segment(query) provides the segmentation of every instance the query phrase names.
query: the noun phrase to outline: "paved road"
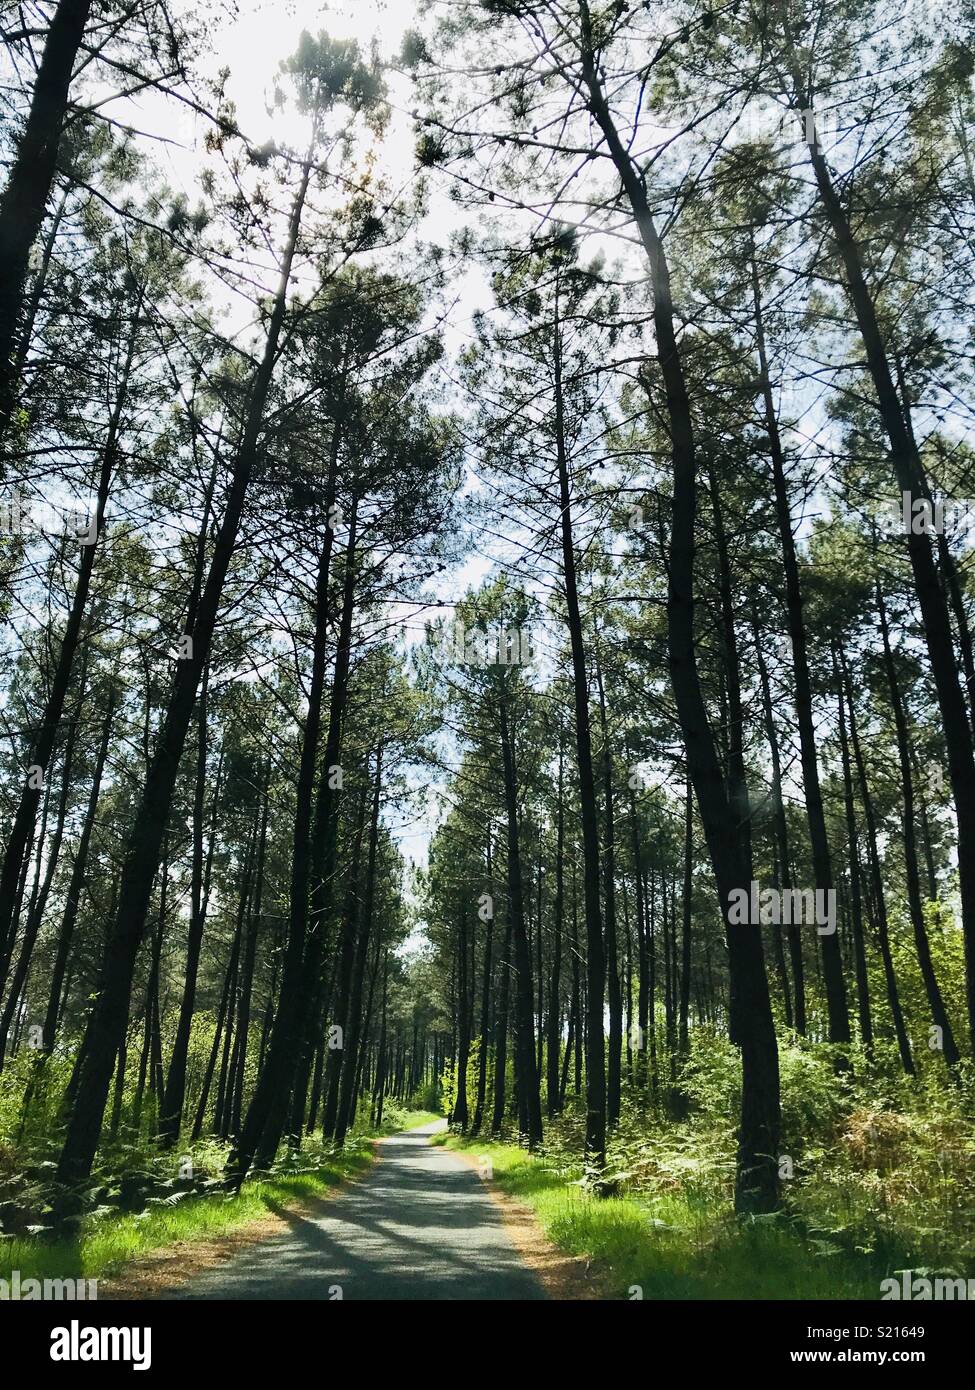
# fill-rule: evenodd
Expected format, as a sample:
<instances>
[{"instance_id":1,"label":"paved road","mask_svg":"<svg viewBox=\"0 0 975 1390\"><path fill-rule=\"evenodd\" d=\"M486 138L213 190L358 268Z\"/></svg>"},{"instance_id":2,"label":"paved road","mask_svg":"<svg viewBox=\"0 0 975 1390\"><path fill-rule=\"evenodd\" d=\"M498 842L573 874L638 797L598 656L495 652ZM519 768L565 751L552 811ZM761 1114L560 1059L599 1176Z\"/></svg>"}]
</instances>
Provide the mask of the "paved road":
<instances>
[{"instance_id":1,"label":"paved road","mask_svg":"<svg viewBox=\"0 0 975 1390\"><path fill-rule=\"evenodd\" d=\"M544 1299L543 1289L508 1237L498 1208L473 1168L453 1154L428 1143L442 1123L396 1135L380 1144L378 1160L362 1179L328 1200L314 1217L281 1211L291 1230L255 1245L228 1261L204 1272L167 1297L180 1299L329 1300L339 1286L343 1300L505 1300Z\"/></svg>"}]
</instances>

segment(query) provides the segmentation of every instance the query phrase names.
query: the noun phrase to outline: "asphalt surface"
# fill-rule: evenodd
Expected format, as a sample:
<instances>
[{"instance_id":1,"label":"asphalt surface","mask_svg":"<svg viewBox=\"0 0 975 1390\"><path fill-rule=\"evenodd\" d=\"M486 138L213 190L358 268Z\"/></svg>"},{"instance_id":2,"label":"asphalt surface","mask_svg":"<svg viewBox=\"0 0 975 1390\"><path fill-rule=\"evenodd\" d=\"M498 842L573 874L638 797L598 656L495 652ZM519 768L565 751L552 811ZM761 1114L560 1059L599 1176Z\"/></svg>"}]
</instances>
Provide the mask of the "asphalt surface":
<instances>
[{"instance_id":1,"label":"asphalt surface","mask_svg":"<svg viewBox=\"0 0 975 1390\"><path fill-rule=\"evenodd\" d=\"M280 1210L291 1230L261 1242L197 1276L167 1297L185 1300L485 1300L544 1300L543 1288L508 1237L499 1209L475 1171L463 1159L428 1142L442 1123L396 1135L380 1144L378 1161L357 1181L327 1200L320 1215L308 1216Z\"/></svg>"}]
</instances>

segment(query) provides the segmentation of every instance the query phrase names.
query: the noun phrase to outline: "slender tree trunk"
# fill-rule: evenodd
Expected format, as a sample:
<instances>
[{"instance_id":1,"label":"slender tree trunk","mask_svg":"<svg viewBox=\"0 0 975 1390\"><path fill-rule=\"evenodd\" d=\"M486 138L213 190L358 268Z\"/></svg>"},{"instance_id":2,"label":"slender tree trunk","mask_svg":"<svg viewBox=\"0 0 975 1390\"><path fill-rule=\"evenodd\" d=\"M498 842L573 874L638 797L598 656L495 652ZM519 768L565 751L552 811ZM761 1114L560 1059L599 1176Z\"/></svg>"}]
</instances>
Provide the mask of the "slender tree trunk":
<instances>
[{"instance_id":1,"label":"slender tree trunk","mask_svg":"<svg viewBox=\"0 0 975 1390\"><path fill-rule=\"evenodd\" d=\"M564 905L564 791L563 784L564 760L560 729L557 793L555 864L555 895L553 905L553 942L547 1026L547 1112L550 1120L561 1109L560 1058L562 1013L560 1004Z\"/></svg>"},{"instance_id":2,"label":"slender tree trunk","mask_svg":"<svg viewBox=\"0 0 975 1390\"><path fill-rule=\"evenodd\" d=\"M499 962L501 982L499 1007L497 1013L495 1036L495 1060L492 1122L491 1129L493 1135L500 1135L503 1129L506 1104L507 1045L509 1021L511 967L511 915L509 902L506 918L503 951Z\"/></svg>"},{"instance_id":3,"label":"slender tree trunk","mask_svg":"<svg viewBox=\"0 0 975 1390\"><path fill-rule=\"evenodd\" d=\"M850 763L849 742L842 685L834 654L834 680L838 693L838 717L844 790L844 805L847 829L850 895L850 918L852 931L861 1043L869 1058L873 1055L873 1028L869 994L869 981L866 959L862 904L862 889L853 785Z\"/></svg>"},{"instance_id":4,"label":"slender tree trunk","mask_svg":"<svg viewBox=\"0 0 975 1390\"><path fill-rule=\"evenodd\" d=\"M388 982L389 950L385 947L383 955L383 980L380 1031L377 1049L377 1066L374 1086L373 1115L373 1124L381 1130L388 1069Z\"/></svg>"},{"instance_id":5,"label":"slender tree trunk","mask_svg":"<svg viewBox=\"0 0 975 1390\"><path fill-rule=\"evenodd\" d=\"M686 787L685 810L685 845L682 908L681 963L678 1029L678 1049L681 1060L685 1063L689 1055L689 1025L691 962L692 882L693 856L693 789L689 778Z\"/></svg>"},{"instance_id":6,"label":"slender tree trunk","mask_svg":"<svg viewBox=\"0 0 975 1390\"><path fill-rule=\"evenodd\" d=\"M337 1143L342 1144L354 1117L353 1101L360 1057L360 1039L363 1035L363 989L373 922L382 780L383 746L381 741L376 754L375 778L368 848L365 898L358 935L344 1042L345 1046L335 1133Z\"/></svg>"},{"instance_id":7,"label":"slender tree trunk","mask_svg":"<svg viewBox=\"0 0 975 1390\"><path fill-rule=\"evenodd\" d=\"M13 408L16 383L13 377L13 363L31 247L39 234L54 179L59 144L67 110L71 76L90 12L91 0L60 0L51 20L35 81L27 122L0 201L0 436L6 428Z\"/></svg>"},{"instance_id":8,"label":"slender tree trunk","mask_svg":"<svg viewBox=\"0 0 975 1390\"><path fill-rule=\"evenodd\" d=\"M203 1130L212 1082L216 1067L224 1027L237 974L240 942L236 932L225 973L221 996L218 1009L213 1040L203 1079L202 1086L191 1134L191 1142L196 1142L200 1137Z\"/></svg>"},{"instance_id":9,"label":"slender tree trunk","mask_svg":"<svg viewBox=\"0 0 975 1390\"><path fill-rule=\"evenodd\" d=\"M514 746L509 721L506 675L501 673L498 706L503 766L507 832L508 905L514 951L516 1002L516 1053L519 1100L524 1109L529 1147L534 1148L543 1138L538 1075L536 1069L533 1028L532 968L525 924Z\"/></svg>"},{"instance_id":10,"label":"slender tree trunk","mask_svg":"<svg viewBox=\"0 0 975 1390\"><path fill-rule=\"evenodd\" d=\"M124 1093L127 1059L127 1042L123 1041L118 1051L115 1073L115 1084L110 1122L110 1135L113 1140L117 1137L120 1125Z\"/></svg>"},{"instance_id":11,"label":"slender tree trunk","mask_svg":"<svg viewBox=\"0 0 975 1390\"><path fill-rule=\"evenodd\" d=\"M645 187L613 123L596 69L588 4L581 0L583 76L594 120L598 123L634 214L649 263L654 298L653 315L659 364L665 385L671 435L674 481L668 593L668 647L671 678L690 771L726 923L731 981L731 1034L742 1055L742 1108L738 1139L736 1207L740 1212L768 1212L778 1205L778 1155L780 1120L778 1055L759 923L730 924L728 916L735 892L751 888L751 866L741 852L737 819L730 804L700 684L694 642L694 577L696 494L696 456L691 411L676 334L669 268L648 204Z\"/></svg>"},{"instance_id":12,"label":"slender tree trunk","mask_svg":"<svg viewBox=\"0 0 975 1390\"><path fill-rule=\"evenodd\" d=\"M165 1086L160 1125L161 1142L167 1147L175 1143L179 1133L185 1096L186 1070L206 912L204 889L205 862L204 845L204 802L207 767L207 675L205 671L198 708L198 750L193 809L190 911L182 997L174 1042ZM209 856L212 856L219 800L220 770L218 766L210 832Z\"/></svg>"},{"instance_id":13,"label":"slender tree trunk","mask_svg":"<svg viewBox=\"0 0 975 1390\"><path fill-rule=\"evenodd\" d=\"M937 978L925 924L917 852L914 797L910 756L910 741L906 712L901 694L891 645L887 612L882 592L878 582L876 593L884 660L896 732L903 796L903 817L901 832L903 836L908 903L916 952L933 1024L939 1031L938 1035L946 1065L953 1068L960 1060L960 1055Z\"/></svg>"},{"instance_id":14,"label":"slender tree trunk","mask_svg":"<svg viewBox=\"0 0 975 1390\"><path fill-rule=\"evenodd\" d=\"M958 827L958 865L966 970L966 989L970 1044L975 1052L975 760L970 709L959 677L947 600L943 591L929 538L910 529L907 535L907 545L942 722ZM858 247L812 121L807 114L807 147L820 199L844 267L848 293L858 325L883 427L890 446L890 459L900 491L916 499L930 497L923 466L899 400L874 300L868 287ZM797 65L792 68L793 94L803 112L811 111L811 103ZM791 31L786 20L786 31L791 43Z\"/></svg>"},{"instance_id":15,"label":"slender tree trunk","mask_svg":"<svg viewBox=\"0 0 975 1390\"><path fill-rule=\"evenodd\" d=\"M545 866L542 860L541 831L538 842L538 877L536 929L534 942L535 950L535 976L537 987L537 1004L536 1015L537 1023L535 1071L541 1086L541 1079L544 1073L545 1009L545 978L543 948L543 938Z\"/></svg>"},{"instance_id":16,"label":"slender tree trunk","mask_svg":"<svg viewBox=\"0 0 975 1390\"><path fill-rule=\"evenodd\" d=\"M337 980L335 1015L341 1028L341 1046L329 1050L325 1071L324 1092L323 1138L334 1137L338 1107L340 1078L346 1062L347 1036L350 1024L349 1010L361 913L360 904L361 859L366 820L366 795L364 790L359 797L347 894L338 951L339 958Z\"/></svg>"},{"instance_id":17,"label":"slender tree trunk","mask_svg":"<svg viewBox=\"0 0 975 1390\"><path fill-rule=\"evenodd\" d=\"M482 1127L487 1088L490 1053L489 1039L490 1035L490 1008L492 981L492 967L494 912L494 893L491 832L489 825L486 849L486 876L489 910L485 920L486 929L482 973L482 986L480 1016L480 1046L477 1088L474 1113L470 1130L472 1136L478 1135Z\"/></svg>"},{"instance_id":18,"label":"slender tree trunk","mask_svg":"<svg viewBox=\"0 0 975 1390\"><path fill-rule=\"evenodd\" d=\"M606 976L599 871L600 851L589 711L588 676L578 593L572 515L572 500L564 419L561 350L561 328L557 320L553 337L553 361L555 377L555 417L563 574L572 663L577 762L583 845L583 878L586 930L587 1019L586 1024L586 1099L587 1113L585 1147L587 1162L596 1171L605 1166L607 1110L603 1004Z\"/></svg>"},{"instance_id":19,"label":"slender tree trunk","mask_svg":"<svg viewBox=\"0 0 975 1390\"><path fill-rule=\"evenodd\" d=\"M859 737L851 684L845 658L841 652L838 658L834 647L834 661L843 676L841 690L845 687L849 724L849 737L860 786L860 793L867 833L868 856L873 893L874 919L880 947L889 1006L902 1064L906 1074L915 1075L915 1068L901 1006L890 946L886 902L878 850L876 820L866 775L865 765Z\"/></svg>"},{"instance_id":20,"label":"slender tree trunk","mask_svg":"<svg viewBox=\"0 0 975 1390\"><path fill-rule=\"evenodd\" d=\"M292 208L287 245L262 359L251 389L245 426L235 461L224 513L215 538L209 571L195 619L191 654L178 662L170 699L126 848L117 913L108 938L99 993L89 1019L84 1064L80 1072L58 1170L59 1181L69 1186L84 1179L90 1172L97 1148L113 1066L125 1025L135 963L145 929L146 915L185 739L216 624L224 583L236 543L255 457L285 312L287 291L310 174L311 152L304 164L301 185Z\"/></svg>"},{"instance_id":21,"label":"slender tree trunk","mask_svg":"<svg viewBox=\"0 0 975 1390\"><path fill-rule=\"evenodd\" d=\"M468 945L467 910L465 901L458 902L458 918L456 972L457 980L455 1034L457 1041L454 1102L451 1117L451 1124L465 1133L468 1127L469 1117L467 1094L467 1072L470 1050L467 965Z\"/></svg>"},{"instance_id":22,"label":"slender tree trunk","mask_svg":"<svg viewBox=\"0 0 975 1390\"><path fill-rule=\"evenodd\" d=\"M769 369L759 275L752 236L751 243L751 268L756 338L765 422L772 467L776 512L782 550L786 592L786 607L793 658L796 718L799 732L802 772L816 890L827 893L833 890L832 868L819 775L804 608L785 471L784 455L780 438ZM829 1042L847 1045L851 1038L845 985L838 933L831 933L820 936L829 1025Z\"/></svg>"},{"instance_id":23,"label":"slender tree trunk","mask_svg":"<svg viewBox=\"0 0 975 1390\"><path fill-rule=\"evenodd\" d=\"M209 840L204 853L204 812L208 749L207 728L207 702L208 668L204 665L198 704L198 740L192 828L192 855L189 921L183 992L161 1109L160 1134L163 1145L168 1148L176 1142L181 1128L185 1098L187 1062L202 944L206 921L224 752L222 746L215 778ZM204 514L197 541L194 576L187 616L187 631L192 629L202 590L206 547L216 478L215 459L205 500Z\"/></svg>"},{"instance_id":24,"label":"slender tree trunk","mask_svg":"<svg viewBox=\"0 0 975 1390\"><path fill-rule=\"evenodd\" d=\"M146 1082L151 1080L149 1071L152 1053L154 1018L159 986L161 952L165 925L166 891L168 880L168 856L164 853L161 872L160 909L156 930L153 934L150 963L143 1013L143 1045L141 1054L134 1110L134 1123L136 1128L140 1127Z\"/></svg>"},{"instance_id":25,"label":"slender tree trunk","mask_svg":"<svg viewBox=\"0 0 975 1390\"><path fill-rule=\"evenodd\" d=\"M48 1002L43 1029L44 1048L47 1052L53 1049L61 1007L62 992L68 959L86 877L89 851L118 694L117 688L113 685L109 695L95 767L86 815L74 860L50 983Z\"/></svg>"},{"instance_id":26,"label":"slender tree trunk","mask_svg":"<svg viewBox=\"0 0 975 1390\"><path fill-rule=\"evenodd\" d=\"M752 614L756 656L762 695L764 719L772 766L772 795L778 866L776 887L784 893L792 890L789 837L783 797L779 743L774 719L769 678L756 613L753 605ZM794 1026L799 1036L805 1036L807 1028L805 990L805 974L801 938L798 925L793 920L787 929L795 1002ZM787 1010L787 1022L791 1027L793 1020Z\"/></svg>"},{"instance_id":27,"label":"slender tree trunk","mask_svg":"<svg viewBox=\"0 0 975 1390\"><path fill-rule=\"evenodd\" d=\"M604 688L600 664L597 658L595 665L598 695L603 769L605 824L603 894L605 918L604 929L608 1011L607 1123L614 1126L619 1118L621 1094L621 1059L623 1035L623 1006L619 971L615 897L615 833L612 776L612 754L610 745Z\"/></svg>"},{"instance_id":28,"label":"slender tree trunk","mask_svg":"<svg viewBox=\"0 0 975 1390\"><path fill-rule=\"evenodd\" d=\"M268 785L266 777L262 798L254 889L250 905L243 957L238 1015L237 1042L234 1061L234 1081L229 1130L235 1135L240 1132L251 1019L251 1011L257 944L260 929L263 897L269 803Z\"/></svg>"},{"instance_id":29,"label":"slender tree trunk","mask_svg":"<svg viewBox=\"0 0 975 1390\"><path fill-rule=\"evenodd\" d=\"M641 1088L645 1088L647 1081L647 1052L649 1037L649 956L647 936L642 847L635 796L630 790L630 813L632 848L636 893L637 968L637 1028L638 1050L636 1066L636 1083Z\"/></svg>"}]
</instances>

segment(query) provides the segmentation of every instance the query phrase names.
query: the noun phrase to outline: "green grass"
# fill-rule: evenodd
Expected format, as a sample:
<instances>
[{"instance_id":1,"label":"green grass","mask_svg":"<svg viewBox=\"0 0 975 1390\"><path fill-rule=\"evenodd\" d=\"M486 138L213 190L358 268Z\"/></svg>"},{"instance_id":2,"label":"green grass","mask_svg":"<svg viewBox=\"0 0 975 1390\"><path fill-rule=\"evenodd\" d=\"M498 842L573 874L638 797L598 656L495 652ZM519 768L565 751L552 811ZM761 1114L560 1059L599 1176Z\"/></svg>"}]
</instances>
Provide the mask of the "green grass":
<instances>
[{"instance_id":1,"label":"green grass","mask_svg":"<svg viewBox=\"0 0 975 1390\"><path fill-rule=\"evenodd\" d=\"M368 1139L426 1125L442 1117L427 1111L404 1112L394 1108L380 1129L356 1135L342 1151L303 1155L307 1170L246 1182L238 1194L218 1193L186 1196L173 1205L153 1201L139 1214L110 1213L98 1219L88 1219L77 1239L13 1238L0 1242L0 1278L10 1281L11 1271L19 1269L22 1279L107 1278L128 1264L175 1243L215 1237L243 1227L282 1206L291 1206L324 1193L368 1168L374 1157Z\"/></svg>"},{"instance_id":2,"label":"green grass","mask_svg":"<svg viewBox=\"0 0 975 1390\"><path fill-rule=\"evenodd\" d=\"M490 1162L493 1179L501 1190L531 1206L552 1242L573 1255L589 1258L614 1297L637 1297L631 1290L638 1286L644 1299L878 1299L884 1273L868 1258L804 1236L785 1217L738 1222L723 1203L681 1193L680 1189L652 1198L630 1195L599 1199L579 1185L581 1169L557 1168L517 1147L444 1135L433 1139L451 1149L462 1149Z\"/></svg>"}]
</instances>

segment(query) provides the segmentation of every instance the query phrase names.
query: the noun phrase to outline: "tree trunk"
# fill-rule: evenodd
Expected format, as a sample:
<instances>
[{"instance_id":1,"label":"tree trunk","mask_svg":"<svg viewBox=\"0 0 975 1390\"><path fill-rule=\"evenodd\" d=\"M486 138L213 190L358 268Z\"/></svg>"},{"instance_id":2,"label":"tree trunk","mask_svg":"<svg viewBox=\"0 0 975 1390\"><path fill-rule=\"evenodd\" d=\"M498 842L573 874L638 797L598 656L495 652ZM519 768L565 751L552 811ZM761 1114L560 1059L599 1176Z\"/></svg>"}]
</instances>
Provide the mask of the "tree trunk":
<instances>
[{"instance_id":1,"label":"tree trunk","mask_svg":"<svg viewBox=\"0 0 975 1390\"><path fill-rule=\"evenodd\" d=\"M761 635L755 610L753 605L752 614L756 656L761 688L765 726L772 767L772 786L773 810L777 847L777 886L783 893L792 891L789 837L782 788L780 748L774 719L768 671L761 643ZM807 1028L805 990L805 975L801 937L798 925L791 921L787 931L795 1001L794 1026L799 1036L805 1036ZM793 1021L787 1009L787 1023L792 1026Z\"/></svg>"},{"instance_id":2,"label":"tree trunk","mask_svg":"<svg viewBox=\"0 0 975 1390\"><path fill-rule=\"evenodd\" d=\"M494 893L491 832L489 825L486 849L486 880L489 899L482 972L482 986L480 1016L480 1046L477 1088L474 1113L470 1130L472 1136L478 1135L482 1127L487 1085L490 1050L489 1046L494 914Z\"/></svg>"},{"instance_id":3,"label":"tree trunk","mask_svg":"<svg viewBox=\"0 0 975 1390\"><path fill-rule=\"evenodd\" d=\"M499 962L501 979L500 998L495 1030L494 1087L491 1131L493 1135L500 1135L503 1129L506 1101L507 1044L509 1021L511 967L511 917L510 904L506 916L503 951Z\"/></svg>"},{"instance_id":4,"label":"tree trunk","mask_svg":"<svg viewBox=\"0 0 975 1390\"><path fill-rule=\"evenodd\" d=\"M561 1108L560 1061L562 1013L560 1003L564 905L564 810L563 777L564 763L561 731L560 729L557 793L555 867L555 895L553 905L553 943L549 995L547 1040L547 1111L550 1120Z\"/></svg>"},{"instance_id":5,"label":"tree trunk","mask_svg":"<svg viewBox=\"0 0 975 1390\"><path fill-rule=\"evenodd\" d=\"M975 1052L975 750L972 736L971 713L959 676L948 608L929 539L910 528L906 539L943 728L958 829L958 865L966 970L966 988L970 1043ZM882 424L890 446L891 461L900 492L916 499L929 496L923 465L902 411L873 298L867 284L858 247L814 128L809 133L808 152L820 198L845 270L848 293L862 338ZM806 113L811 109L800 74L793 69L794 96Z\"/></svg>"},{"instance_id":6,"label":"tree trunk","mask_svg":"<svg viewBox=\"0 0 975 1390\"><path fill-rule=\"evenodd\" d=\"M254 887L248 915L248 922L244 945L238 1014L237 1042L234 1060L234 1081L229 1130L235 1135L240 1133L252 1006L253 984L258 936L260 930L264 882L269 802L267 773L263 790Z\"/></svg>"},{"instance_id":7,"label":"tree trunk","mask_svg":"<svg viewBox=\"0 0 975 1390\"><path fill-rule=\"evenodd\" d=\"M12 413L16 383L13 377L13 363L31 247L39 234L54 179L59 144L67 110L71 75L91 9L91 0L60 0L51 20L35 82L27 121L0 203L0 436L4 431Z\"/></svg>"},{"instance_id":8,"label":"tree trunk","mask_svg":"<svg viewBox=\"0 0 975 1390\"><path fill-rule=\"evenodd\" d=\"M633 211L649 263L653 292L653 313L659 365L665 384L673 461L674 487L668 592L668 648L671 677L688 763L726 923L735 891L750 888L751 866L742 855L734 809L729 803L699 680L694 640L694 576L696 492L696 456L691 411L675 330L669 268L648 204L645 188L613 124L596 70L587 4L583 1L583 75L593 116L599 125ZM742 1108L738 1139L736 1207L739 1212L767 1212L778 1206L778 1154L780 1119L778 1056L759 923L734 925L727 928L731 985L731 1032L742 1055Z\"/></svg>"},{"instance_id":9,"label":"tree trunk","mask_svg":"<svg viewBox=\"0 0 975 1390\"><path fill-rule=\"evenodd\" d=\"M374 907L382 778L383 746L380 741L376 755L375 778L368 848L365 901L358 935L344 1042L345 1046L335 1133L337 1143L342 1144L354 1118L353 1099L358 1070L362 1029L363 986L371 936Z\"/></svg>"},{"instance_id":10,"label":"tree trunk","mask_svg":"<svg viewBox=\"0 0 975 1390\"><path fill-rule=\"evenodd\" d=\"M49 1052L53 1049L61 1007L61 999L68 958L86 878L88 856L116 704L120 693L114 685L110 691L86 814L73 865L51 978L48 1002L43 1030L44 1049Z\"/></svg>"},{"instance_id":11,"label":"tree trunk","mask_svg":"<svg viewBox=\"0 0 975 1390\"><path fill-rule=\"evenodd\" d=\"M756 337L764 415L772 467L776 513L783 558L788 625L792 648L796 717L799 731L802 772L816 891L827 893L833 890L832 868L819 775L804 608L783 455L770 379L759 278L753 239L751 239L751 269ZM839 936L834 932L820 936L829 1025L829 1041L835 1044L849 1044L851 1036Z\"/></svg>"},{"instance_id":12,"label":"tree trunk","mask_svg":"<svg viewBox=\"0 0 975 1390\"><path fill-rule=\"evenodd\" d=\"M204 665L209 655L226 575L234 552L257 448L286 308L287 291L310 174L310 151L291 213L287 244L262 359L251 389L245 426L235 460L223 518L216 534L209 571L195 619L191 655L178 662L169 703L126 848L117 912L107 943L100 989L89 1019L84 1062L79 1077L58 1169L58 1181L69 1186L87 1178L95 1157L115 1058L125 1029L135 963L145 930L146 916L181 757Z\"/></svg>"},{"instance_id":13,"label":"tree trunk","mask_svg":"<svg viewBox=\"0 0 975 1390\"><path fill-rule=\"evenodd\" d=\"M556 321L553 345L553 361L555 377L555 415L563 576L572 661L576 748L583 845L583 878L586 930L587 1019L586 1024L586 1162L597 1171L605 1166L607 1110L603 1005L605 986L605 963L599 869L600 848L589 713L588 676L576 575L576 561L572 525L572 502L564 424L560 325Z\"/></svg>"},{"instance_id":14,"label":"tree trunk","mask_svg":"<svg viewBox=\"0 0 975 1390\"><path fill-rule=\"evenodd\" d=\"M933 1024L939 1031L939 1038L946 1065L951 1069L961 1060L934 967L924 917L918 862L915 823L914 795L910 757L910 740L904 703L900 691L891 644L886 607L878 581L876 592L884 661L895 724L903 794L903 817L901 828L903 836L908 903L916 952Z\"/></svg>"},{"instance_id":15,"label":"tree trunk","mask_svg":"<svg viewBox=\"0 0 975 1390\"><path fill-rule=\"evenodd\" d=\"M607 1124L615 1125L619 1119L621 1092L621 1062L623 1026L623 1004L619 971L615 897L615 833L612 776L612 754L610 745L602 671L597 657L595 668L598 692L603 771L605 820L604 867L603 875L605 923L604 930L608 1009Z\"/></svg>"},{"instance_id":16,"label":"tree trunk","mask_svg":"<svg viewBox=\"0 0 975 1390\"><path fill-rule=\"evenodd\" d=\"M849 718L849 736L858 777L867 833L867 843L874 903L874 919L880 947L889 1005L902 1064L906 1073L915 1075L910 1045L904 1021L890 947L886 902L878 851L876 821L859 737L851 683L845 657L840 652L838 664L834 648L834 661L841 671Z\"/></svg>"},{"instance_id":17,"label":"tree trunk","mask_svg":"<svg viewBox=\"0 0 975 1390\"><path fill-rule=\"evenodd\" d=\"M844 790L844 805L847 829L850 896L850 917L852 930L861 1042L869 1058L873 1054L873 1029L869 995L869 980L866 960L862 905L862 892L857 829L843 688L834 655L834 680L838 693L838 717Z\"/></svg>"},{"instance_id":18,"label":"tree trunk","mask_svg":"<svg viewBox=\"0 0 975 1390\"><path fill-rule=\"evenodd\" d=\"M533 1026L532 966L525 924L514 746L509 721L506 675L501 673L498 708L503 765L507 834L508 910L514 949L516 1004L516 1057L519 1100L524 1110L529 1148L534 1148L543 1138L538 1075L536 1069Z\"/></svg>"}]
</instances>

